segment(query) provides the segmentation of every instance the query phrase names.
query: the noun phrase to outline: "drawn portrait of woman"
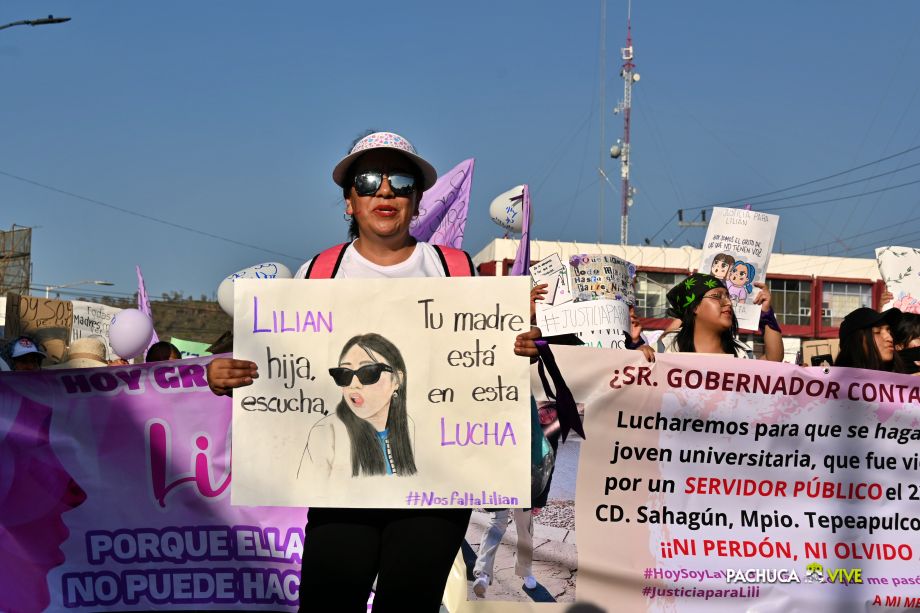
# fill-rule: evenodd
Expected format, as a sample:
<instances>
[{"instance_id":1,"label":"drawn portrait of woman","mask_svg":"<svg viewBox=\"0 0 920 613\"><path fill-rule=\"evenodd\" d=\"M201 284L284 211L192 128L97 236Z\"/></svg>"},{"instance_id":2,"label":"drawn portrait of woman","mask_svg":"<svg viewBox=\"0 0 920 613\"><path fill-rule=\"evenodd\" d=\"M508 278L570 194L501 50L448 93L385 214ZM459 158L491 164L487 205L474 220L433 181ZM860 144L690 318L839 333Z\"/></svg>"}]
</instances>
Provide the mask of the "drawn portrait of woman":
<instances>
[{"instance_id":1,"label":"drawn portrait of woman","mask_svg":"<svg viewBox=\"0 0 920 613\"><path fill-rule=\"evenodd\" d=\"M379 334L369 333L351 338L342 349L337 366L328 371L343 394L334 413L317 422L309 433L298 476L306 472L304 464L313 464L315 472L327 477L334 472L349 474L353 477L380 475L410 476L417 473L413 452L414 426L407 413L407 375L404 359L395 345Z\"/></svg>"}]
</instances>

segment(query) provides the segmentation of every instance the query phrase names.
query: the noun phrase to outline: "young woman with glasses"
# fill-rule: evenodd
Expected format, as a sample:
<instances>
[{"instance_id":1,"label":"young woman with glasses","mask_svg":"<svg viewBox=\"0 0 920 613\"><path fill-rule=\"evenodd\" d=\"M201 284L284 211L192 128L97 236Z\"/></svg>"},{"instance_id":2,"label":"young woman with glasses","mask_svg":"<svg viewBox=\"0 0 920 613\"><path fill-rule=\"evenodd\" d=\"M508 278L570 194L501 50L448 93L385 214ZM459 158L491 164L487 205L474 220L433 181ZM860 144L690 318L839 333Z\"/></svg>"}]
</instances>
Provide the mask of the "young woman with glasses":
<instances>
[{"instance_id":1,"label":"young woman with glasses","mask_svg":"<svg viewBox=\"0 0 920 613\"><path fill-rule=\"evenodd\" d=\"M367 509L309 508L303 554L300 593L301 611L363 611L376 578L373 611L438 611L451 566L463 540L472 511L468 509ZM438 176L433 166L417 154L415 149L404 137L388 132L376 132L359 139L333 170L333 180L342 188L351 241L320 253L298 271L295 278L387 278L460 276L473 274L472 263L464 252L416 241L410 234L410 222L418 212L422 192L433 185ZM208 381L213 393L228 394L235 388L250 384L257 375L255 363L246 360L214 359L208 367ZM534 341L540 332L536 330L520 335L515 344L516 354L533 358L538 354ZM381 378L395 382L400 377L381 371ZM344 383L347 373L340 371L332 375ZM340 364L339 368L360 371L352 366ZM390 362L386 365L399 372L397 364ZM368 297L368 308L373 308L373 296ZM396 470L407 469L396 460Z\"/></svg>"},{"instance_id":2,"label":"young woman with glasses","mask_svg":"<svg viewBox=\"0 0 920 613\"><path fill-rule=\"evenodd\" d=\"M752 353L749 347L737 339L738 324L729 292L722 281L709 274L695 273L671 289L667 294L669 305L668 314L681 322L680 328L662 335L658 344L658 351L670 352L726 354L741 358L751 358ZM780 362L783 357L783 345L781 332L772 309L770 292L764 283L753 283L761 290L754 302L761 305L760 327L763 333L765 349L763 359Z\"/></svg>"}]
</instances>

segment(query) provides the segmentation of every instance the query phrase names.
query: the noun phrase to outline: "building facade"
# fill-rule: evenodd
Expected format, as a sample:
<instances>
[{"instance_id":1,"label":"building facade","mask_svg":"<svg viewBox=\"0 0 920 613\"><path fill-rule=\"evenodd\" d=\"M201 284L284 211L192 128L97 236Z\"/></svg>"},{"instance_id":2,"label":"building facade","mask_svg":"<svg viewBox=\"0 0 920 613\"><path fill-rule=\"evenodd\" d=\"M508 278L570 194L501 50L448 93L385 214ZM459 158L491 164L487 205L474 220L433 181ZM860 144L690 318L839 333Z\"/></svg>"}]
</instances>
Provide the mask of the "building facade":
<instances>
[{"instance_id":1,"label":"building facade","mask_svg":"<svg viewBox=\"0 0 920 613\"><path fill-rule=\"evenodd\" d=\"M878 309L881 295L885 288L874 259L867 259L772 253L767 272L767 283L772 295L773 306L782 328L788 351L793 351L804 342L809 346L821 346L814 341L831 340L828 351L835 354L839 325L845 315L854 309L864 306ZM666 292L681 279L695 271L701 258L701 250L688 246L678 248L547 241L531 241L531 259L535 262L557 252L564 261L577 254L610 254L633 263L636 267L637 312L647 330L664 329L671 320L666 315ZM496 239L475 255L473 261L481 275L507 275L516 256L519 240ZM757 344L756 334L747 338Z\"/></svg>"}]
</instances>

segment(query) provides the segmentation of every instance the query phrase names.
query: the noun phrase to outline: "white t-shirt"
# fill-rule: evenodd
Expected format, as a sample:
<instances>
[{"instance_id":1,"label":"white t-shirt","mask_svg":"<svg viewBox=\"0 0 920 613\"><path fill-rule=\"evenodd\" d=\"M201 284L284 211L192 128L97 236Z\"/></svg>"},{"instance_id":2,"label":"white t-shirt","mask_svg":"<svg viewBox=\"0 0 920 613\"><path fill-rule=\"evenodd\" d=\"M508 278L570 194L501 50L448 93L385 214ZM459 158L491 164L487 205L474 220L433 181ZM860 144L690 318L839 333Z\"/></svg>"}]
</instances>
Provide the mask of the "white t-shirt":
<instances>
[{"instance_id":1,"label":"white t-shirt","mask_svg":"<svg viewBox=\"0 0 920 613\"><path fill-rule=\"evenodd\" d=\"M382 278L433 277L446 277L445 273L437 252L430 244L423 242L418 242L409 258L402 262L394 265L384 266L372 263L360 254L352 242L346 249L337 272L334 278ZM304 279L309 267L313 260L311 259L302 265L295 274L294 278Z\"/></svg>"}]
</instances>

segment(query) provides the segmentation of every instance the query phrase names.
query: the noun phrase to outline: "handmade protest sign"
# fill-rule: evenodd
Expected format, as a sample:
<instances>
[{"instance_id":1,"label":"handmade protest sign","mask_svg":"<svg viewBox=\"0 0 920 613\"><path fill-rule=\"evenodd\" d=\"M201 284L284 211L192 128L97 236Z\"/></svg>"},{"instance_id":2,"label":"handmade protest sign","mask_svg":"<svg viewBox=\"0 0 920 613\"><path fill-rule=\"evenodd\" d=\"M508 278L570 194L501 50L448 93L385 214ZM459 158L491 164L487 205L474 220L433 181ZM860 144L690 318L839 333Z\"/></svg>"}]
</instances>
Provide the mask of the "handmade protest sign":
<instances>
[{"instance_id":1,"label":"handmade protest sign","mask_svg":"<svg viewBox=\"0 0 920 613\"><path fill-rule=\"evenodd\" d=\"M778 224L779 216L750 210L714 207L703 245L699 267L700 272L711 274L724 282L732 300L740 328L756 330L759 324L760 306L752 304L759 290L753 286L753 282L764 282Z\"/></svg>"},{"instance_id":2,"label":"handmade protest sign","mask_svg":"<svg viewBox=\"0 0 920 613\"><path fill-rule=\"evenodd\" d=\"M214 396L206 386L206 359L117 367L0 374L0 455L3 459L0 504L0 611L203 610L297 611L306 509L230 506L230 398Z\"/></svg>"},{"instance_id":3,"label":"handmade protest sign","mask_svg":"<svg viewBox=\"0 0 920 613\"><path fill-rule=\"evenodd\" d=\"M72 302L10 293L7 297L5 334L7 338L15 338L21 335L30 335L45 348L48 355L55 362L60 360L68 343L73 322L73 307Z\"/></svg>"},{"instance_id":4,"label":"handmade protest sign","mask_svg":"<svg viewBox=\"0 0 920 613\"><path fill-rule=\"evenodd\" d=\"M287 506L408 507L528 506L530 494L530 464L529 361L513 354L514 339L529 328L528 279L522 278L422 279L368 279L239 281L235 284L234 357L255 361L260 375L251 386L235 391L233 431L234 503Z\"/></svg>"},{"instance_id":5,"label":"handmade protest sign","mask_svg":"<svg viewBox=\"0 0 920 613\"><path fill-rule=\"evenodd\" d=\"M537 312L572 301L574 297L568 265L563 262L559 254L554 253L530 267L530 273L533 285L547 284L547 293L542 300L536 302Z\"/></svg>"},{"instance_id":6,"label":"handmade protest sign","mask_svg":"<svg viewBox=\"0 0 920 613\"><path fill-rule=\"evenodd\" d=\"M537 312L537 324L544 336L552 336L577 333L590 333L601 330L613 335L619 332L620 340L624 339L623 332L629 329L629 314L627 304L620 300L598 299L599 300L574 301L542 311Z\"/></svg>"},{"instance_id":7,"label":"handmade protest sign","mask_svg":"<svg viewBox=\"0 0 920 613\"><path fill-rule=\"evenodd\" d=\"M883 306L883 311L893 307L905 312L916 313L920 314L920 249L908 247L889 246L876 249L876 258L880 274L885 282L887 290L893 294L893 300Z\"/></svg>"},{"instance_id":8,"label":"handmade protest sign","mask_svg":"<svg viewBox=\"0 0 920 613\"><path fill-rule=\"evenodd\" d=\"M920 548L920 527L917 444L920 439L920 381L915 377L848 368L803 368L786 364L708 356L659 354L652 364L634 352L558 347L553 351L576 401L586 401L584 426L589 435L581 444L576 507L579 565L577 600L632 611L835 610L920 602L915 577Z\"/></svg>"},{"instance_id":9,"label":"handmade protest sign","mask_svg":"<svg viewBox=\"0 0 920 613\"><path fill-rule=\"evenodd\" d=\"M628 305L635 302L632 279L635 275L635 266L614 256L600 254L572 256L570 263L564 263L557 254L552 254L531 267L531 275L534 284L547 283L547 293L545 300L536 302L537 323L545 337L576 333L584 342L595 346L622 348L629 327Z\"/></svg>"},{"instance_id":10,"label":"handmade protest sign","mask_svg":"<svg viewBox=\"0 0 920 613\"><path fill-rule=\"evenodd\" d=\"M622 300L631 305L635 305L635 294L633 285L636 269L633 264L615 256L607 254L579 254L571 257L570 262L573 270L578 300L598 299L602 298Z\"/></svg>"},{"instance_id":11,"label":"handmade protest sign","mask_svg":"<svg viewBox=\"0 0 920 613\"><path fill-rule=\"evenodd\" d=\"M98 303L79 301L72 301L73 309L73 321L71 330L70 343L78 339L86 337L96 337L103 341L106 347L106 354L110 359L115 355L109 343L108 334L110 324L113 318L121 309Z\"/></svg>"},{"instance_id":12,"label":"handmade protest sign","mask_svg":"<svg viewBox=\"0 0 920 613\"><path fill-rule=\"evenodd\" d=\"M636 273L636 268L632 263L612 255L604 254L579 254L571 257L570 261L574 274L578 301L605 299L621 301L630 306L635 304L634 280ZM627 308L627 318L623 319L623 306L616 308L619 316L616 324L578 332L577 335L586 345L605 348L624 348L624 342L630 330Z\"/></svg>"}]
</instances>

